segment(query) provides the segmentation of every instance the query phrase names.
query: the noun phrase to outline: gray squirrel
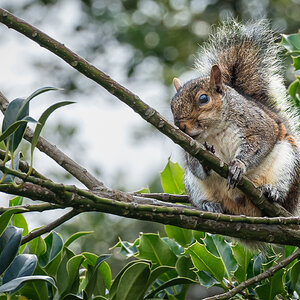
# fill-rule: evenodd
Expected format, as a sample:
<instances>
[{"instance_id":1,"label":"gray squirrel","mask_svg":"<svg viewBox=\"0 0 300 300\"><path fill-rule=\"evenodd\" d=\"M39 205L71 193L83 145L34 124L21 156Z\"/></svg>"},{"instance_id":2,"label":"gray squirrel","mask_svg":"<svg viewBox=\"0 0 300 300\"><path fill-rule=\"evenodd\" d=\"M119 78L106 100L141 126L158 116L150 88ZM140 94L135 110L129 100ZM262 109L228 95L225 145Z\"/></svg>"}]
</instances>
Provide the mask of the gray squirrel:
<instances>
[{"instance_id":1,"label":"gray squirrel","mask_svg":"<svg viewBox=\"0 0 300 300\"><path fill-rule=\"evenodd\" d=\"M229 165L229 172L227 180L221 177L213 171L201 165L198 160L185 152L185 186L191 202L200 209L213 212L254 216L262 216L263 212L250 201L245 194L235 187L243 174L250 179L272 201L277 202L293 214L297 214L300 195L300 151L296 129L299 124L298 120L291 114L281 71L281 65L278 56L280 49L275 43L274 33L269 28L268 21L263 20L241 24L233 20L228 20L218 27L201 48L196 63L200 76L183 84L175 77L173 82L177 92L171 100L171 108L175 124L183 131L201 143L223 161Z\"/></svg>"}]
</instances>

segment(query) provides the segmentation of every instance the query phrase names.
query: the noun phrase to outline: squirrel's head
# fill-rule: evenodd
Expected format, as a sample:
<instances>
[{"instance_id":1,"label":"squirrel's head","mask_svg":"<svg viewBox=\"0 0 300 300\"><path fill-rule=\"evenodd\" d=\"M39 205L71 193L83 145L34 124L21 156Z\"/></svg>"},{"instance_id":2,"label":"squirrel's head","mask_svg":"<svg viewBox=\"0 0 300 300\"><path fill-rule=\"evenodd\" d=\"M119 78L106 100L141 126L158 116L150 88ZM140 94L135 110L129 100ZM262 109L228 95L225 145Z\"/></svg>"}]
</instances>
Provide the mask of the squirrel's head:
<instances>
[{"instance_id":1,"label":"squirrel's head","mask_svg":"<svg viewBox=\"0 0 300 300\"><path fill-rule=\"evenodd\" d=\"M178 78L174 78L173 83L177 91L171 101L171 108L173 115L175 124L183 131L192 137L196 138L199 137L209 129L215 126L220 120L222 110L223 106L222 97L225 87L222 81L222 75L220 69L217 65L211 67L210 77L193 79L182 85Z\"/></svg>"}]
</instances>

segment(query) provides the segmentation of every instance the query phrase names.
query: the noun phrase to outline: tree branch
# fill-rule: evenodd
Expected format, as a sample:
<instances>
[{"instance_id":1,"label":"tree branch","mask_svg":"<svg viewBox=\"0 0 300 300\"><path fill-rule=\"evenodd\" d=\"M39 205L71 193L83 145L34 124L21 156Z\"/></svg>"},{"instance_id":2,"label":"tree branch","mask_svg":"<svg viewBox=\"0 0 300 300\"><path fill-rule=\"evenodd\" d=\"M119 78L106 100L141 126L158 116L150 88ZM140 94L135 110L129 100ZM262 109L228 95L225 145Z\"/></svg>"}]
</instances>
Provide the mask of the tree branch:
<instances>
[{"instance_id":1,"label":"tree branch","mask_svg":"<svg viewBox=\"0 0 300 300\"><path fill-rule=\"evenodd\" d=\"M141 196L145 198L151 198L159 200L164 202L173 203L190 203L189 199L187 195L181 195L162 193L133 193L133 195L137 196Z\"/></svg>"},{"instance_id":2,"label":"tree branch","mask_svg":"<svg viewBox=\"0 0 300 300\"><path fill-rule=\"evenodd\" d=\"M286 244L300 246L300 231L292 230L290 224L287 229L283 222L292 223L299 222L298 218L255 218L239 216L231 216L204 212L187 206L175 204L167 204L155 199L145 198L121 192L111 191L112 193L97 191L97 195L91 191L79 189L75 186L65 185L43 180L35 177L29 176L18 171L9 169L2 166L0 169L4 172L17 176L23 180L31 181L24 184L21 188L17 188L12 185L0 185L0 190L4 190L6 186L11 193L9 186L16 191L18 195L29 193L32 199L36 199L38 193L33 190L33 186L39 193L39 197L44 198L40 193L44 193L45 201L67 207L71 207L85 211L98 211L135 219L146 220L178 226L184 228L197 230L220 234L240 238L273 243ZM54 196L49 197L49 191ZM123 200L125 196L127 196L127 200Z\"/></svg>"},{"instance_id":3,"label":"tree branch","mask_svg":"<svg viewBox=\"0 0 300 300\"><path fill-rule=\"evenodd\" d=\"M20 211L20 213L33 212L35 211L40 212L48 210L61 209L65 207L61 206L60 206L56 204L48 203L45 203L41 204L29 204L17 206L15 206L12 208L20 208L24 210L22 211ZM0 215L4 213L6 211L11 209L12 207L0 207Z\"/></svg>"},{"instance_id":4,"label":"tree branch","mask_svg":"<svg viewBox=\"0 0 300 300\"><path fill-rule=\"evenodd\" d=\"M196 158L203 164L211 168L225 179L228 173L228 167L210 152L203 150L199 143L170 123L156 111L144 102L137 96L113 80L107 75L92 65L75 53L60 43L28 23L20 19L3 9L0 9L0 22L24 35L61 58L74 68L103 87L109 92L114 95L129 106L144 119L183 148L186 151ZM289 216L292 215L282 207L276 203L272 203L266 199L247 177L243 177L237 186L242 191L250 198L252 202L270 216Z\"/></svg>"},{"instance_id":5,"label":"tree branch","mask_svg":"<svg viewBox=\"0 0 300 300\"><path fill-rule=\"evenodd\" d=\"M221 294L211 297L206 298L203 300L214 300L225 299L229 299L235 295L248 287L253 284L257 282L259 282L272 276L278 271L286 266L298 257L300 256L300 248L298 248L295 252L288 257L277 264L277 265L270 268L264 272L260 274L245 281L229 291L225 293Z\"/></svg>"},{"instance_id":6,"label":"tree branch","mask_svg":"<svg viewBox=\"0 0 300 300\"><path fill-rule=\"evenodd\" d=\"M69 220L80 213L80 212L74 209L64 215L58 218L54 221L44 226L43 227L31 232L24 237L22 238L21 245L22 245L39 236L40 236L45 233L49 232L60 225Z\"/></svg>"}]
</instances>

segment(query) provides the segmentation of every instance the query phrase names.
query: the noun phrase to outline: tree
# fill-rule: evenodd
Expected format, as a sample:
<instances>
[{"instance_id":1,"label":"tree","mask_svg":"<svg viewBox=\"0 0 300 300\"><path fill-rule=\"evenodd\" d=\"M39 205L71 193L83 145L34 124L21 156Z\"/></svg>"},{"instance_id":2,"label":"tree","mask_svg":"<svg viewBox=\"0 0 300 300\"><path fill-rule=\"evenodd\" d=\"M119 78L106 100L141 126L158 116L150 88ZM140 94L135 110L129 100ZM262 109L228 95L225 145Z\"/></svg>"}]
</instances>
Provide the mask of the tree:
<instances>
[{"instance_id":1,"label":"tree","mask_svg":"<svg viewBox=\"0 0 300 300\"><path fill-rule=\"evenodd\" d=\"M10 292L14 296L20 294L35 298L41 295L66 299L131 299L151 299L165 297L172 299L184 299L189 284L200 283L205 286L219 286L227 292L211 299L226 299L239 293L250 298L254 296L273 298L278 294L285 296L290 295L295 291L299 294L299 262L294 261L300 254L299 246L300 236L298 228L299 218L293 217L279 205L269 202L253 185L247 178L243 178L237 186L271 218L257 218L241 216L230 216L200 211L192 207L177 203L187 203L187 197L183 195L182 172L178 165L169 162L162 177L165 194L151 194L146 191L139 193L127 193L109 188L53 145L39 136L48 116L59 107L71 104L70 102L59 102L48 108L39 119L34 132L23 126L29 122L37 122L29 116L29 101L40 94L55 88L42 88L25 99L14 99L8 106L8 100L1 94L1 110L5 113L0 140L5 141L6 151L1 151L2 164L0 168L2 175L0 190L6 193L27 197L33 200L41 200L46 203L22 206L20 196L10 201L13 208L2 208L0 245L1 257L5 262L1 270L4 275L0 292ZM88 212L94 211L108 213L131 218L159 222L166 225L167 239L162 239L156 234L142 234L133 244L121 240L117 245L125 255L138 257L125 266L112 282L109 267L106 261L110 255L97 255L90 253L74 254L69 248L70 243L89 232L76 233L64 242L57 233L52 232L42 240L41 236L83 211ZM21 33L61 58L79 72L99 84L129 106L144 119L222 177L227 177L227 165L222 166L217 157L206 151L194 140L182 132L134 94L63 45L31 25L0 8L0 22ZM23 137L31 142L31 157L36 147L48 155L86 186L87 190L72 186L54 182L37 171L33 166L20 159L16 150ZM17 229L18 225L27 230L21 215L27 211L41 211L59 208L72 208L67 213L53 222L22 237L22 232ZM235 237L287 245L282 256L270 250L270 256L255 255L238 245L231 246L225 239L211 234L215 233ZM291 53L300 53L295 41L299 39L299 34L284 37L283 44ZM289 88L293 100L299 101L298 79ZM32 256L22 254L14 258L18 252L22 253L26 243ZM24 263L33 265L27 273L21 268ZM294 66L299 70L299 57L294 57ZM6 227L11 219L14 227ZM267 278L271 278L259 285L257 283ZM80 269L84 269L84 274L80 277ZM31 285L22 286L28 280ZM32 278L33 271L35 276L45 276ZM10 167L5 163L11 161Z\"/></svg>"}]
</instances>

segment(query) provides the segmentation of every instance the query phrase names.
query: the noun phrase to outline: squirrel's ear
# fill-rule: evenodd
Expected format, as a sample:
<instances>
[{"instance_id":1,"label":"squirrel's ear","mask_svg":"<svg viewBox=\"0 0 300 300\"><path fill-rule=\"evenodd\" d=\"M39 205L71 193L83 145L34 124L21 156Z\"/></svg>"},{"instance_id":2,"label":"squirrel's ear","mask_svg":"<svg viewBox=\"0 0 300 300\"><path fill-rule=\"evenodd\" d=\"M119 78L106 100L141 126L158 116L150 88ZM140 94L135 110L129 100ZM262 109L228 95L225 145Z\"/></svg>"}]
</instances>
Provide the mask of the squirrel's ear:
<instances>
[{"instance_id":1,"label":"squirrel's ear","mask_svg":"<svg viewBox=\"0 0 300 300\"><path fill-rule=\"evenodd\" d=\"M222 93L223 89L222 74L220 69L218 65L213 65L211 69L210 78L210 84L218 93Z\"/></svg>"},{"instance_id":2,"label":"squirrel's ear","mask_svg":"<svg viewBox=\"0 0 300 300\"><path fill-rule=\"evenodd\" d=\"M179 92L179 90L182 86L181 82L178 78L174 78L173 80L173 84L177 92L178 90Z\"/></svg>"}]
</instances>

